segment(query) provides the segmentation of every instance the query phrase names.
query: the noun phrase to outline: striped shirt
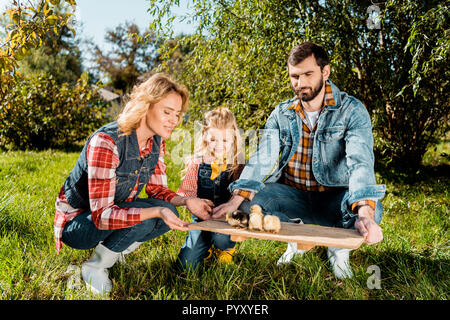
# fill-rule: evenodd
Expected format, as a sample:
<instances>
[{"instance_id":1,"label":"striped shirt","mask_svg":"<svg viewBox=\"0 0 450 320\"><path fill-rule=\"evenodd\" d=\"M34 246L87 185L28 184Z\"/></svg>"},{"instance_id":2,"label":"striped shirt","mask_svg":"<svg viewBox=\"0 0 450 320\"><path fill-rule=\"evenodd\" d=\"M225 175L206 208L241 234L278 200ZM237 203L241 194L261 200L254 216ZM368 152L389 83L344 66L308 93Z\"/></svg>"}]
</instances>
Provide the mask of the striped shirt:
<instances>
[{"instance_id":1,"label":"striped shirt","mask_svg":"<svg viewBox=\"0 0 450 320\"><path fill-rule=\"evenodd\" d=\"M120 208L114 204L115 189L116 183L116 169L119 165L119 156L118 149L113 139L105 133L98 133L92 137L87 147L88 183L90 208L92 213L92 220L98 229L105 230L111 230L129 227L141 223L140 216L141 208ZM147 184L145 190L149 197L169 201L178 194L167 188L166 166L164 162L165 146L164 140L161 145L160 154L155 170ZM61 240L64 227L66 223L85 211L84 209L72 208L66 198L63 185L55 203L56 212L54 222L54 236L58 254L63 245ZM149 139L146 146L140 150L140 156L144 157L151 152L153 144L153 139ZM138 187L138 179L126 202L130 202L136 199Z\"/></svg>"}]
</instances>

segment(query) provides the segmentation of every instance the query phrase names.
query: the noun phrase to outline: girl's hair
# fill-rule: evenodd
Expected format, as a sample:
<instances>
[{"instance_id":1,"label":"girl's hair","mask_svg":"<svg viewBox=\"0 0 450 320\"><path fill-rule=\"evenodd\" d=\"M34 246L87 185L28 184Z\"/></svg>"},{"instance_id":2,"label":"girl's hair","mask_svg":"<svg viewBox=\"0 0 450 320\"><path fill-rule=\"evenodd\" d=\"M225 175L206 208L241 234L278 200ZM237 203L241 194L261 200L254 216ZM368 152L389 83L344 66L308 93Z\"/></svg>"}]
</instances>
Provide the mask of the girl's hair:
<instances>
[{"instance_id":1,"label":"girl's hair","mask_svg":"<svg viewBox=\"0 0 450 320\"><path fill-rule=\"evenodd\" d=\"M173 92L178 93L182 99L182 106L181 111L183 114L187 112L189 96L187 88L183 85L177 83L166 75L162 73L157 73L142 83L134 87L124 108L117 118L118 125L122 135L128 135L139 127L141 121L146 115L149 108L163 99L169 94Z\"/></svg>"},{"instance_id":2,"label":"girl's hair","mask_svg":"<svg viewBox=\"0 0 450 320\"><path fill-rule=\"evenodd\" d=\"M238 162L241 160L242 156L240 133L237 124L236 120L232 112L227 107L220 107L207 112L204 116L200 136L194 147L194 156L205 155L205 151L207 148L206 133L210 128L231 130L233 138L233 143L231 153L231 164L229 159L227 159L227 171L230 171L232 175L244 167Z\"/></svg>"}]
</instances>

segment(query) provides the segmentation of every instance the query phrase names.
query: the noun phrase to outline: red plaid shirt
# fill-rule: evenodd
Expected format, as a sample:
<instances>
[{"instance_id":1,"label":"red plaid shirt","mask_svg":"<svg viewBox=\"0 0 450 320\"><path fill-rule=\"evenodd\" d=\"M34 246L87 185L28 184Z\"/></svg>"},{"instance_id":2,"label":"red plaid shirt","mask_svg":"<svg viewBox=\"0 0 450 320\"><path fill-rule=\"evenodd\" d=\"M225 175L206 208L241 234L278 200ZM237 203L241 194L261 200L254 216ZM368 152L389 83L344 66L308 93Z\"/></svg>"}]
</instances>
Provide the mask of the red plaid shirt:
<instances>
[{"instance_id":1,"label":"red plaid shirt","mask_svg":"<svg viewBox=\"0 0 450 320\"><path fill-rule=\"evenodd\" d=\"M141 223L140 216L141 208L120 208L114 204L114 200L116 181L116 176L115 171L119 164L119 155L117 147L113 139L105 133L97 133L90 141L87 148L88 179L89 197L90 208L92 213L92 220L99 230L111 230L125 228ZM164 140L161 145L160 154L155 170L147 184L145 190L149 197L169 201L178 194L167 188L166 166L164 162L165 146ZM58 254L63 244L61 240L63 230L66 223L85 211L84 209L72 208L66 198L64 191L64 187L62 187L55 204L56 210L54 222L54 236ZM152 151L153 139L149 139L146 146L140 150L140 156L144 157ZM130 202L134 200L137 192L138 184L138 179L135 185L126 202Z\"/></svg>"}]
</instances>

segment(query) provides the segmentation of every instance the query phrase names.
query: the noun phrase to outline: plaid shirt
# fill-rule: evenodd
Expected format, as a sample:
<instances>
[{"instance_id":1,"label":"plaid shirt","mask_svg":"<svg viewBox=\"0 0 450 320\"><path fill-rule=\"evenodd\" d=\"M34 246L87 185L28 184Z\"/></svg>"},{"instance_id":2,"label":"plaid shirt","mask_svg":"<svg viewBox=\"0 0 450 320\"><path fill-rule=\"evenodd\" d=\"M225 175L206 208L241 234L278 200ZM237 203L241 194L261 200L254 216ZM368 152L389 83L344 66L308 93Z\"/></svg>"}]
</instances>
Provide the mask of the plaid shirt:
<instances>
[{"instance_id":1,"label":"plaid shirt","mask_svg":"<svg viewBox=\"0 0 450 320\"><path fill-rule=\"evenodd\" d=\"M303 135L297 147L296 151L284 169L280 182L304 191L323 191L332 189L333 188L323 186L318 183L315 178L312 171L312 152L314 139L317 123L312 127L310 127L310 123L305 115L301 102L297 99L289 109L294 110L298 114L302 121ZM325 85L325 95L323 104L320 113L328 103L334 106L335 102L332 93L331 85L327 82Z\"/></svg>"},{"instance_id":2,"label":"plaid shirt","mask_svg":"<svg viewBox=\"0 0 450 320\"><path fill-rule=\"evenodd\" d=\"M112 138L103 133L97 133L90 141L87 148L88 179L89 197L90 208L92 213L92 220L99 230L111 230L129 227L141 223L140 216L141 208L119 208L114 202L116 179L115 171L119 164L119 155L117 147ZM169 201L178 194L167 188L166 166L164 162L165 147L165 143L163 140L161 147L159 158L155 170L147 184L145 190L149 197ZM63 245L61 240L64 227L66 223L85 211L84 209L72 208L66 198L64 191L64 187L62 187L55 204L56 210L54 222L54 236L58 254ZM149 139L146 146L140 150L140 156L144 157L152 151L153 139ZM135 200L138 187L138 180L126 201L130 202Z\"/></svg>"},{"instance_id":3,"label":"plaid shirt","mask_svg":"<svg viewBox=\"0 0 450 320\"><path fill-rule=\"evenodd\" d=\"M320 185L315 178L312 171L312 150L317 123L311 128L302 106L300 100L296 99L289 109L294 110L302 120L303 136L300 141L296 151L284 169L279 182L296 188L305 191L315 191L320 192L334 189L331 187ZM319 114L320 114L326 105L335 105L335 101L332 93L332 89L330 84L326 81L325 88L325 94L323 104ZM352 210L356 210L358 206L368 205L375 210L376 205L375 201L369 200L362 200L352 204ZM243 197L250 201L253 198L254 194L250 191L237 189L234 193Z\"/></svg>"}]
</instances>

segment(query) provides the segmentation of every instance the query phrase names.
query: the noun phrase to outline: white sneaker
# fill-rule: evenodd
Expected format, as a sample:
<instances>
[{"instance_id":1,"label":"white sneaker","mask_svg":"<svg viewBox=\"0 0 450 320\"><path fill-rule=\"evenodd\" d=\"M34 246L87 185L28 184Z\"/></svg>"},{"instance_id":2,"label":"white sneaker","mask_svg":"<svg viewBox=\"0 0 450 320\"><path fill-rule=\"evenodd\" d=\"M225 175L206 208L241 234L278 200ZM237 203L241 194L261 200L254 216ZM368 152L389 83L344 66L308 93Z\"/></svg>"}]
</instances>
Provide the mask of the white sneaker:
<instances>
[{"instance_id":1,"label":"white sneaker","mask_svg":"<svg viewBox=\"0 0 450 320\"><path fill-rule=\"evenodd\" d=\"M295 242L288 242L287 249L279 259L277 262L278 267L279 266L281 265L290 263L293 258L297 255L303 255L306 251L307 250L303 250L297 249L297 243Z\"/></svg>"},{"instance_id":2,"label":"white sneaker","mask_svg":"<svg viewBox=\"0 0 450 320\"><path fill-rule=\"evenodd\" d=\"M83 263L81 269L82 277L86 284L88 288L92 293L97 294L103 296L107 296L111 292L112 288L112 283L108 277L108 273L107 269L113 266L119 257L119 253L114 252L110 250L101 244L98 244L94 251L93 255L91 257L87 262Z\"/></svg>"},{"instance_id":3,"label":"white sneaker","mask_svg":"<svg viewBox=\"0 0 450 320\"><path fill-rule=\"evenodd\" d=\"M353 276L349 261L349 254L351 249L340 248L332 247L328 247L327 255L329 259L334 275L339 279L352 278Z\"/></svg>"},{"instance_id":4,"label":"white sneaker","mask_svg":"<svg viewBox=\"0 0 450 320\"><path fill-rule=\"evenodd\" d=\"M120 254L118 260L119 263L124 264L125 262L125 255L130 253L137 249L143 242L135 242L132 244L126 249L122 252Z\"/></svg>"}]
</instances>

